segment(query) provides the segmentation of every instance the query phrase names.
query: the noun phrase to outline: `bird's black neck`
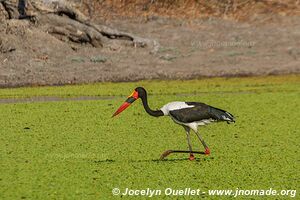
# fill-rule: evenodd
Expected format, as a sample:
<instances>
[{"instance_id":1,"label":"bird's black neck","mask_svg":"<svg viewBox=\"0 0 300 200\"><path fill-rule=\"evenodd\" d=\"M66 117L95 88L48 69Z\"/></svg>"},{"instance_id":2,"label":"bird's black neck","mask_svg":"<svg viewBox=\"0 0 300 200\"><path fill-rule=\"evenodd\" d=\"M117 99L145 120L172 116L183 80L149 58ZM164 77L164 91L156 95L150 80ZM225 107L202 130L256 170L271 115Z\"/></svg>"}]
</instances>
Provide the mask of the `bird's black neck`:
<instances>
[{"instance_id":1,"label":"bird's black neck","mask_svg":"<svg viewBox=\"0 0 300 200\"><path fill-rule=\"evenodd\" d=\"M146 112L150 115L156 117L162 116L165 114L160 110L153 110L149 107L147 98L147 94L144 95L140 97L142 100L143 106Z\"/></svg>"}]
</instances>

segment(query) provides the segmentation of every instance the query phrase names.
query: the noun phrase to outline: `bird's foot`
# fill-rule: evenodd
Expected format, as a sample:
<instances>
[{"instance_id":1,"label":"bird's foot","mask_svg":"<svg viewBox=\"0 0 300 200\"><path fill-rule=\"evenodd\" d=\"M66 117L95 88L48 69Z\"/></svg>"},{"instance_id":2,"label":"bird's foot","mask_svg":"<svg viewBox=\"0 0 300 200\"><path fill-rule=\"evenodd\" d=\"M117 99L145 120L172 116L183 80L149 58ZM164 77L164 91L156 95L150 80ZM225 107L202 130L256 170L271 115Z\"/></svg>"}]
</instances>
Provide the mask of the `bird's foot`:
<instances>
[{"instance_id":1,"label":"bird's foot","mask_svg":"<svg viewBox=\"0 0 300 200\"><path fill-rule=\"evenodd\" d=\"M174 151L171 150L168 150L166 151L161 155L160 160L162 160Z\"/></svg>"},{"instance_id":2,"label":"bird's foot","mask_svg":"<svg viewBox=\"0 0 300 200\"><path fill-rule=\"evenodd\" d=\"M193 154L190 154L189 159L191 161L195 160L195 158Z\"/></svg>"},{"instance_id":3,"label":"bird's foot","mask_svg":"<svg viewBox=\"0 0 300 200\"><path fill-rule=\"evenodd\" d=\"M209 148L205 148L205 155L209 155L210 153L210 152Z\"/></svg>"}]
</instances>

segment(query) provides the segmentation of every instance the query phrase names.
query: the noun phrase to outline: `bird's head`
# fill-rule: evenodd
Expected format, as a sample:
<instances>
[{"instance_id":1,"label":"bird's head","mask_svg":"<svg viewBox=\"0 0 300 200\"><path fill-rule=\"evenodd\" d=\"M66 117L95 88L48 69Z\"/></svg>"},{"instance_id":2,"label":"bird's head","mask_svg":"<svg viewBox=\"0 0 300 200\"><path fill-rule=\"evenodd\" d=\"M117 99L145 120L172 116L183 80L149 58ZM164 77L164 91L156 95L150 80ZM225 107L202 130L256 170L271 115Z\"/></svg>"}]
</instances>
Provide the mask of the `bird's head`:
<instances>
[{"instance_id":1,"label":"bird's head","mask_svg":"<svg viewBox=\"0 0 300 200\"><path fill-rule=\"evenodd\" d=\"M124 102L112 116L113 117L114 117L119 114L127 108L135 101L139 98L140 98L146 95L146 90L142 87L138 87L131 93L133 94L129 95L125 102Z\"/></svg>"}]
</instances>

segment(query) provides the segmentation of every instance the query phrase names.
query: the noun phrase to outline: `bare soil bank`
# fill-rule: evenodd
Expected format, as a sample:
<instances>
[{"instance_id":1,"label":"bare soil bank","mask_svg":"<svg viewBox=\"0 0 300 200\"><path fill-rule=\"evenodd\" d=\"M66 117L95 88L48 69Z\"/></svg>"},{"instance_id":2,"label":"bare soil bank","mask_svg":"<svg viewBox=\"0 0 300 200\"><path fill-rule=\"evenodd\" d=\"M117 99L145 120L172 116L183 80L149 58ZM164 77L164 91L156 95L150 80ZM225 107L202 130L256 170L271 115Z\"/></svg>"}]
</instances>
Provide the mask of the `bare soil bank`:
<instances>
[{"instance_id":1,"label":"bare soil bank","mask_svg":"<svg viewBox=\"0 0 300 200\"><path fill-rule=\"evenodd\" d=\"M31 24L19 26L18 21L12 21L0 24L0 87L12 87L30 85L52 85L85 83L109 81L115 82L124 81L133 81L145 79L189 79L202 77L225 76L243 76L300 73L300 16L282 16L274 15L257 17L255 21L237 21L211 17L207 18L189 19L169 18L154 16L131 18L121 18L106 20L95 18L95 22L107 25L142 37L156 40L160 44L157 49L134 47L125 41L117 40L101 48L96 48L87 44L78 45L68 41L62 41L38 29Z\"/></svg>"}]
</instances>

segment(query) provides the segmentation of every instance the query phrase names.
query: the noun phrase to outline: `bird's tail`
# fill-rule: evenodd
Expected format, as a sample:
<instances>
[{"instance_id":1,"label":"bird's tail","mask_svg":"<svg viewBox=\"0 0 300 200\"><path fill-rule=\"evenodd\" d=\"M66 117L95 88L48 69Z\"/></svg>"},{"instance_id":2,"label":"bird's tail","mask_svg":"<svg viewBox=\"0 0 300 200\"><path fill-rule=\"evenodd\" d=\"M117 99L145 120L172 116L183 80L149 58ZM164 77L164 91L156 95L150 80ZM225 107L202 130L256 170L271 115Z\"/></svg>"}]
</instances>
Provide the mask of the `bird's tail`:
<instances>
[{"instance_id":1,"label":"bird's tail","mask_svg":"<svg viewBox=\"0 0 300 200\"><path fill-rule=\"evenodd\" d=\"M218 121L225 121L229 124L230 123L235 123L235 117L230 113L224 110L219 109L217 108L211 107L211 111L214 115Z\"/></svg>"}]
</instances>

